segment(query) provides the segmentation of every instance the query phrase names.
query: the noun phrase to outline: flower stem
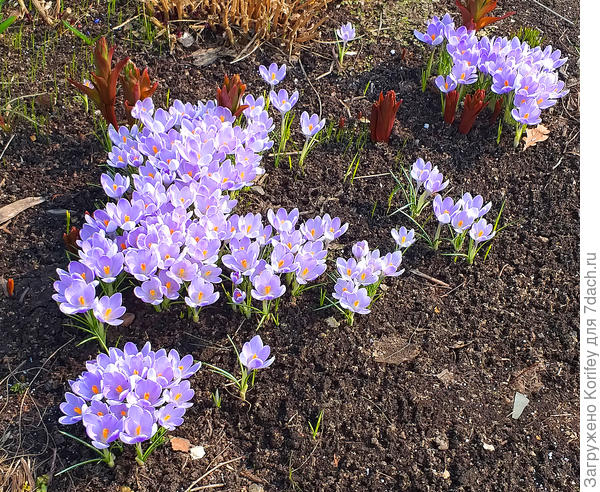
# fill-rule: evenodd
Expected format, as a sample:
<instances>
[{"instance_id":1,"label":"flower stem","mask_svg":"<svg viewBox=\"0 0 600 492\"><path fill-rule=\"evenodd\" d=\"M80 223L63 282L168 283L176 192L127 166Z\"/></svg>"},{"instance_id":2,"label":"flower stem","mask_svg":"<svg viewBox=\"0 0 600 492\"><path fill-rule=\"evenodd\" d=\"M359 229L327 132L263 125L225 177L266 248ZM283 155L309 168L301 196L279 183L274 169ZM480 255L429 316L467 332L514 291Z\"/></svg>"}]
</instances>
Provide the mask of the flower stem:
<instances>
[{"instance_id":1,"label":"flower stem","mask_svg":"<svg viewBox=\"0 0 600 492\"><path fill-rule=\"evenodd\" d=\"M430 56L428 62L427 66L422 76L422 92L424 93L426 89L427 82L431 74L434 58L435 52L435 48L433 48Z\"/></svg>"}]
</instances>

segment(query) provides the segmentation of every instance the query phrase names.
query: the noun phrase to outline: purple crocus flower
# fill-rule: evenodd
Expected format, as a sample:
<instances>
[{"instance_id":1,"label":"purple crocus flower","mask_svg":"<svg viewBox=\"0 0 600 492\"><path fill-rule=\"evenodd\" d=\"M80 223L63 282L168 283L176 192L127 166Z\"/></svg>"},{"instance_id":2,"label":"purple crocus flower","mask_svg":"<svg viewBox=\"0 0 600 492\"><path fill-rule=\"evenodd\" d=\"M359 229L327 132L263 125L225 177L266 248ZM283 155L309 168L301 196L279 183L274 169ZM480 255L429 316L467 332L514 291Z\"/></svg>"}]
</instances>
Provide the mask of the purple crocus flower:
<instances>
[{"instance_id":1,"label":"purple crocus flower","mask_svg":"<svg viewBox=\"0 0 600 492\"><path fill-rule=\"evenodd\" d=\"M500 72L496 72L493 76L492 91L497 94L505 94L510 92L514 90L516 85L517 75L518 75L516 71L507 69Z\"/></svg>"},{"instance_id":2,"label":"purple crocus flower","mask_svg":"<svg viewBox=\"0 0 600 492\"><path fill-rule=\"evenodd\" d=\"M246 299L246 293L238 288L237 288L233 290L232 298L233 302L238 305L243 304Z\"/></svg>"},{"instance_id":3,"label":"purple crocus flower","mask_svg":"<svg viewBox=\"0 0 600 492\"><path fill-rule=\"evenodd\" d=\"M163 290L161 280L157 277L153 277L148 280L143 282L140 286L136 286L134 289L134 294L140 299L144 302L154 305L158 305L162 303L163 299Z\"/></svg>"},{"instance_id":4,"label":"purple crocus flower","mask_svg":"<svg viewBox=\"0 0 600 492\"><path fill-rule=\"evenodd\" d=\"M108 324L112 326L119 326L124 321L120 318L126 313L126 308L122 306L122 293L117 293L111 296L103 296L95 301L93 309L94 315L100 322Z\"/></svg>"},{"instance_id":5,"label":"purple crocus flower","mask_svg":"<svg viewBox=\"0 0 600 492\"><path fill-rule=\"evenodd\" d=\"M82 420L82 416L87 407L86 401L82 398L68 391L65 395L66 402L61 403L59 408L65 415L59 418L59 422L62 424L67 425L76 423Z\"/></svg>"},{"instance_id":6,"label":"purple crocus flower","mask_svg":"<svg viewBox=\"0 0 600 492\"><path fill-rule=\"evenodd\" d=\"M131 383L129 378L120 371L108 371L103 374L103 384L104 382L103 392L104 396L110 401L121 402L126 398L131 389Z\"/></svg>"},{"instance_id":7,"label":"purple crocus flower","mask_svg":"<svg viewBox=\"0 0 600 492\"><path fill-rule=\"evenodd\" d=\"M158 382L147 379L142 379L137 381L134 391L127 396L128 403L135 404L142 406L145 408L159 406L163 403L162 394L162 387Z\"/></svg>"},{"instance_id":8,"label":"purple crocus flower","mask_svg":"<svg viewBox=\"0 0 600 492\"><path fill-rule=\"evenodd\" d=\"M284 245L279 243L275 244L270 258L271 262L270 265L274 273L290 273L295 271L298 267L295 263L295 259L294 254Z\"/></svg>"},{"instance_id":9,"label":"purple crocus flower","mask_svg":"<svg viewBox=\"0 0 600 492\"><path fill-rule=\"evenodd\" d=\"M358 261L369 253L369 246L367 241L363 240L356 243L352 246L352 252L354 256Z\"/></svg>"},{"instance_id":10,"label":"purple crocus flower","mask_svg":"<svg viewBox=\"0 0 600 492\"><path fill-rule=\"evenodd\" d=\"M168 274L170 276L175 280L179 282L188 281L192 281L196 277L198 269L198 263L193 263L189 260L184 258L173 263L169 269Z\"/></svg>"},{"instance_id":11,"label":"purple crocus flower","mask_svg":"<svg viewBox=\"0 0 600 492\"><path fill-rule=\"evenodd\" d=\"M471 226L473 222L473 218L466 211L462 211L457 213L453 216L451 220L451 224L455 231L460 234L467 230Z\"/></svg>"},{"instance_id":12,"label":"purple crocus flower","mask_svg":"<svg viewBox=\"0 0 600 492\"><path fill-rule=\"evenodd\" d=\"M526 125L534 125L539 124L542 120L540 116L541 115L541 111L537 105L535 100L532 99L527 101L526 103L515 108L511 112L512 117L519 123Z\"/></svg>"},{"instance_id":13,"label":"purple crocus flower","mask_svg":"<svg viewBox=\"0 0 600 492\"><path fill-rule=\"evenodd\" d=\"M106 255L91 257L91 262L98 277L101 278L104 283L111 283L115 281L117 276L122 272L124 263L124 255L120 252L112 256Z\"/></svg>"},{"instance_id":14,"label":"purple crocus flower","mask_svg":"<svg viewBox=\"0 0 600 492\"><path fill-rule=\"evenodd\" d=\"M435 83L439 90L443 93L448 93L456 89L457 85L457 82L452 74L445 77L441 75L435 78Z\"/></svg>"},{"instance_id":15,"label":"purple crocus flower","mask_svg":"<svg viewBox=\"0 0 600 492\"><path fill-rule=\"evenodd\" d=\"M464 211L465 211L471 216L475 219L482 217L491 209L492 202L488 202L484 207L483 203L484 201L482 195L477 195L473 198L469 192L463 194L462 198L457 203L458 206L462 206Z\"/></svg>"},{"instance_id":16,"label":"purple crocus flower","mask_svg":"<svg viewBox=\"0 0 600 492\"><path fill-rule=\"evenodd\" d=\"M94 414L86 416L85 423L86 432L92 441L92 445L98 449L105 449L109 447L111 443L118 439L123 429L123 421L112 414L109 414L101 416L93 415Z\"/></svg>"},{"instance_id":17,"label":"purple crocus flower","mask_svg":"<svg viewBox=\"0 0 600 492\"><path fill-rule=\"evenodd\" d=\"M440 223L445 224L449 224L452 218L460 209L461 203L454 204L452 197L447 197L442 200L441 195L436 195L433 201L433 209L437 219Z\"/></svg>"},{"instance_id":18,"label":"purple crocus flower","mask_svg":"<svg viewBox=\"0 0 600 492\"><path fill-rule=\"evenodd\" d=\"M440 44L444 41L444 34L445 26L440 21L437 17L433 17L433 19L428 22L426 33L422 33L414 29L414 34L417 39L431 46L436 46Z\"/></svg>"},{"instance_id":19,"label":"purple crocus flower","mask_svg":"<svg viewBox=\"0 0 600 492\"><path fill-rule=\"evenodd\" d=\"M164 391L164 398L167 403L171 403L179 407L184 408L188 408L192 406L192 402L191 404L190 401L193 397L195 392L191 389L189 381L185 380L180 383L170 387Z\"/></svg>"},{"instance_id":20,"label":"purple crocus flower","mask_svg":"<svg viewBox=\"0 0 600 492\"><path fill-rule=\"evenodd\" d=\"M351 280L346 280L339 278L336 282L334 286L334 291L332 295L334 298L339 300L347 294L357 292L358 286Z\"/></svg>"},{"instance_id":21,"label":"purple crocus flower","mask_svg":"<svg viewBox=\"0 0 600 492\"><path fill-rule=\"evenodd\" d=\"M303 285L309 282L314 280L324 273L326 269L326 264L323 262L315 259L309 258L300 258L298 262L298 267L296 273L296 280L298 284Z\"/></svg>"},{"instance_id":22,"label":"purple crocus flower","mask_svg":"<svg viewBox=\"0 0 600 492\"><path fill-rule=\"evenodd\" d=\"M194 363L193 356L189 354L180 359L179 353L175 350L171 350L168 355L169 358L172 362L175 378L180 379L185 379L190 377L198 371L201 367L201 363Z\"/></svg>"},{"instance_id":23,"label":"purple crocus flower","mask_svg":"<svg viewBox=\"0 0 600 492\"><path fill-rule=\"evenodd\" d=\"M243 281L243 275L238 271L232 271L230 275L230 279L231 279L233 285L240 285Z\"/></svg>"},{"instance_id":24,"label":"purple crocus flower","mask_svg":"<svg viewBox=\"0 0 600 492\"><path fill-rule=\"evenodd\" d=\"M155 250L143 250L129 249L125 255L125 267L126 271L135 277L138 281L145 281L151 278L157 270L158 266L158 256Z\"/></svg>"},{"instance_id":25,"label":"purple crocus flower","mask_svg":"<svg viewBox=\"0 0 600 492\"><path fill-rule=\"evenodd\" d=\"M493 230L493 223L488 224L486 219L481 219L473 224L469 232L471 238L477 243L489 240L493 238L497 234Z\"/></svg>"},{"instance_id":26,"label":"purple crocus flower","mask_svg":"<svg viewBox=\"0 0 600 492\"><path fill-rule=\"evenodd\" d=\"M192 308L203 307L215 303L219 297L219 293L214 291L214 285L201 277L195 277L188 286L187 291L188 296L185 297L185 303Z\"/></svg>"},{"instance_id":27,"label":"purple crocus flower","mask_svg":"<svg viewBox=\"0 0 600 492\"><path fill-rule=\"evenodd\" d=\"M143 100L138 100L132 109L131 114L133 118L140 119L141 114L154 115L154 106L152 98L148 97Z\"/></svg>"},{"instance_id":28,"label":"purple crocus flower","mask_svg":"<svg viewBox=\"0 0 600 492\"><path fill-rule=\"evenodd\" d=\"M70 381L70 385L72 390L76 395L81 397L88 401L94 399L101 399L103 396L102 392L103 390L103 381L101 375L86 371L75 381Z\"/></svg>"},{"instance_id":29,"label":"purple crocus flower","mask_svg":"<svg viewBox=\"0 0 600 492\"><path fill-rule=\"evenodd\" d=\"M74 279L64 291L64 301L59 305L59 309L65 314L70 315L86 312L93 308L95 297L95 285L86 283L84 280Z\"/></svg>"},{"instance_id":30,"label":"purple crocus flower","mask_svg":"<svg viewBox=\"0 0 600 492\"><path fill-rule=\"evenodd\" d=\"M127 444L134 444L148 440L155 434L158 428L154 420L153 415L150 411L134 404L129 410L127 418L123 422L123 429L120 435L120 440Z\"/></svg>"},{"instance_id":31,"label":"purple crocus flower","mask_svg":"<svg viewBox=\"0 0 600 492\"><path fill-rule=\"evenodd\" d=\"M426 181L430 174L432 170L432 165L430 161L425 162L422 158L418 158L413 164L411 171L411 177L417 181L417 189Z\"/></svg>"},{"instance_id":32,"label":"purple crocus flower","mask_svg":"<svg viewBox=\"0 0 600 492\"><path fill-rule=\"evenodd\" d=\"M273 228L280 232L291 232L294 228L298 220L299 216L299 212L297 208L294 209L288 213L284 208L280 208L275 213L271 208L267 213L267 217L269 221Z\"/></svg>"},{"instance_id":33,"label":"purple crocus flower","mask_svg":"<svg viewBox=\"0 0 600 492\"><path fill-rule=\"evenodd\" d=\"M322 130L324 128L326 121L325 119L319 119L319 116L317 114L313 114L309 117L308 113L305 110L301 115L300 119L301 129L303 133L307 139L312 137Z\"/></svg>"},{"instance_id":34,"label":"purple crocus flower","mask_svg":"<svg viewBox=\"0 0 600 492\"><path fill-rule=\"evenodd\" d=\"M115 199L119 199L129 188L130 184L130 179L128 176L124 176L119 173L115 174L114 178L104 172L101 176L101 183L103 188L108 197Z\"/></svg>"},{"instance_id":35,"label":"purple crocus flower","mask_svg":"<svg viewBox=\"0 0 600 492\"><path fill-rule=\"evenodd\" d=\"M253 287L254 287L251 291L252 297L258 300L272 300L282 296L286 292L286 287L282 285L279 276L270 271L265 269L261 274L252 279Z\"/></svg>"},{"instance_id":36,"label":"purple crocus flower","mask_svg":"<svg viewBox=\"0 0 600 492\"><path fill-rule=\"evenodd\" d=\"M282 64L279 68L276 63L271 63L268 69L263 65L259 65L259 73L265 82L267 82L272 88L279 83L285 78L286 74L286 65Z\"/></svg>"},{"instance_id":37,"label":"purple crocus flower","mask_svg":"<svg viewBox=\"0 0 600 492\"><path fill-rule=\"evenodd\" d=\"M336 266L337 270L341 277L345 280L353 280L358 273L357 262L354 258L347 259L341 258L337 258L336 262Z\"/></svg>"},{"instance_id":38,"label":"purple crocus flower","mask_svg":"<svg viewBox=\"0 0 600 492\"><path fill-rule=\"evenodd\" d=\"M182 418L185 413L185 408L177 406L171 403L170 403L159 409L156 413L156 417L159 424L167 430L171 431L183 423L183 418Z\"/></svg>"},{"instance_id":39,"label":"purple crocus flower","mask_svg":"<svg viewBox=\"0 0 600 492\"><path fill-rule=\"evenodd\" d=\"M393 277L398 276L404 273L404 269L399 269L400 265L402 261L402 253L399 251L391 253L387 253L381 260L382 268L382 275L389 277Z\"/></svg>"},{"instance_id":40,"label":"purple crocus flower","mask_svg":"<svg viewBox=\"0 0 600 492\"><path fill-rule=\"evenodd\" d=\"M260 245L254 241L246 250L237 250L232 252L232 254L225 255L221 258L223 263L229 269L242 272L245 276L252 274L257 264L258 258L260 251Z\"/></svg>"},{"instance_id":41,"label":"purple crocus flower","mask_svg":"<svg viewBox=\"0 0 600 492\"><path fill-rule=\"evenodd\" d=\"M406 227L402 226L398 230L394 229L391 229L391 234L398 247L403 248L407 248L412 245L415 241L415 233L414 229L407 230Z\"/></svg>"},{"instance_id":42,"label":"purple crocus flower","mask_svg":"<svg viewBox=\"0 0 600 492\"><path fill-rule=\"evenodd\" d=\"M341 219L338 217L330 218L329 214L325 214L323 217L323 221L327 224L324 229L324 233L325 243L327 244L343 235L347 230L350 224L346 223L342 224Z\"/></svg>"},{"instance_id":43,"label":"purple crocus flower","mask_svg":"<svg viewBox=\"0 0 600 492\"><path fill-rule=\"evenodd\" d=\"M368 308L371 302L371 298L369 297L365 288L360 288L353 292L348 292L339 299L339 302L341 307L350 311L353 313L364 314L370 313L370 310Z\"/></svg>"},{"instance_id":44,"label":"purple crocus flower","mask_svg":"<svg viewBox=\"0 0 600 492\"><path fill-rule=\"evenodd\" d=\"M457 84L462 85L467 85L472 84L477 81L477 66L471 65L466 61L458 60L454 65L451 72L452 77L456 80Z\"/></svg>"},{"instance_id":45,"label":"purple crocus flower","mask_svg":"<svg viewBox=\"0 0 600 492\"><path fill-rule=\"evenodd\" d=\"M245 342L239 355L240 363L245 366L249 370L255 370L267 368L273 363L275 357L269 358L270 352L270 348L268 345L264 345L259 335L255 335L249 342Z\"/></svg>"},{"instance_id":46,"label":"purple crocus flower","mask_svg":"<svg viewBox=\"0 0 600 492\"><path fill-rule=\"evenodd\" d=\"M443 174L436 169L438 168L434 168L429 174L424 184L425 189L427 193L431 195L437 193L438 193L447 187L449 183L449 180L443 182Z\"/></svg>"},{"instance_id":47,"label":"purple crocus flower","mask_svg":"<svg viewBox=\"0 0 600 492\"><path fill-rule=\"evenodd\" d=\"M355 29L351 23L352 22L347 23L342 25L337 29L335 31L336 36L345 44L352 41L356 38L356 34Z\"/></svg>"},{"instance_id":48,"label":"purple crocus flower","mask_svg":"<svg viewBox=\"0 0 600 492\"><path fill-rule=\"evenodd\" d=\"M270 100L273 106L283 115L292 109L298 100L299 96L298 90L293 92L290 97L286 89L282 89L277 93L271 90L270 95Z\"/></svg>"}]
</instances>

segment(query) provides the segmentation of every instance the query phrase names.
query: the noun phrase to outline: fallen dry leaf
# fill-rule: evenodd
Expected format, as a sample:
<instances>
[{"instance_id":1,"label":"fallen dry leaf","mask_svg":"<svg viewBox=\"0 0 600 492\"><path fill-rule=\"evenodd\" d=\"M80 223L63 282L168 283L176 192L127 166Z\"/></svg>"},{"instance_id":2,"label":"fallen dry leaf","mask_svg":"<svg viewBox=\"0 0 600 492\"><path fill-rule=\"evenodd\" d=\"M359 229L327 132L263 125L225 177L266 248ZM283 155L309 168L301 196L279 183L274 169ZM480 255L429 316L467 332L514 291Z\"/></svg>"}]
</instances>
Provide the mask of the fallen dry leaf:
<instances>
[{"instance_id":1,"label":"fallen dry leaf","mask_svg":"<svg viewBox=\"0 0 600 492\"><path fill-rule=\"evenodd\" d=\"M385 337L385 338L376 342L374 349L374 354L375 361L379 363L398 364L414 360L419 354L421 350L419 346L407 342L407 340L396 337Z\"/></svg>"},{"instance_id":2,"label":"fallen dry leaf","mask_svg":"<svg viewBox=\"0 0 600 492\"><path fill-rule=\"evenodd\" d=\"M6 222L22 212L27 209L37 205L45 201L45 199L41 197L28 197L14 202L10 204L0 208L0 225Z\"/></svg>"},{"instance_id":3,"label":"fallen dry leaf","mask_svg":"<svg viewBox=\"0 0 600 492\"><path fill-rule=\"evenodd\" d=\"M549 138L548 135L550 132L544 125L540 124L534 128L526 128L527 135L524 140L525 142L524 150L530 147L534 146L538 143L546 140Z\"/></svg>"},{"instance_id":4,"label":"fallen dry leaf","mask_svg":"<svg viewBox=\"0 0 600 492\"><path fill-rule=\"evenodd\" d=\"M191 445L190 441L188 439L177 437L172 437L170 441L172 449L175 451L180 451L185 453L189 452Z\"/></svg>"},{"instance_id":5,"label":"fallen dry leaf","mask_svg":"<svg viewBox=\"0 0 600 492\"><path fill-rule=\"evenodd\" d=\"M441 372L436 375L437 378L447 386L452 383L454 382L454 375L447 369L443 369Z\"/></svg>"}]
</instances>

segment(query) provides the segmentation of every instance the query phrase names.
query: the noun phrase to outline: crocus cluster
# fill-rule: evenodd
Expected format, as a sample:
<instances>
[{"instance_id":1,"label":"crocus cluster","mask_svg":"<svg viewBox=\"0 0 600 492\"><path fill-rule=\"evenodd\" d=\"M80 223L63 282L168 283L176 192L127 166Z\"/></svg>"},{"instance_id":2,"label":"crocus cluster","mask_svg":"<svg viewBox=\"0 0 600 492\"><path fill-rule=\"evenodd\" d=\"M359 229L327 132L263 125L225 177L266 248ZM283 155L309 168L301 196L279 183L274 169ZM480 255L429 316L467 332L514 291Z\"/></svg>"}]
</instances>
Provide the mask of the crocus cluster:
<instances>
[{"instance_id":1,"label":"crocus cluster","mask_svg":"<svg viewBox=\"0 0 600 492\"><path fill-rule=\"evenodd\" d=\"M191 354L181 357L175 349L168 352L164 349L153 351L149 342L140 350L130 341L121 349L111 347L106 354L99 354L95 360L86 363L86 370L75 381L68 381L72 391L65 394L65 401L59 406L64 415L58 421L63 424L82 423L93 446L100 450L107 450L115 441L136 446L138 461L143 462L147 454L143 452L141 444L146 441L155 441L182 424L186 409L192 406L191 400L194 394L188 379L200 369L200 363L195 363Z\"/></svg>"},{"instance_id":2,"label":"crocus cluster","mask_svg":"<svg viewBox=\"0 0 600 492\"><path fill-rule=\"evenodd\" d=\"M548 46L544 49L538 46L533 48L516 38L477 36L476 32L464 26L456 28L451 17L447 14L441 19L434 17L429 21L425 33L415 32L416 38L433 47L441 46L440 61L438 65L439 74L435 80L446 105L450 104L450 110L444 111L446 122L453 122L457 105L468 92L483 91L483 98L476 96L490 106L496 117L504 108L505 120L516 123L518 142L526 125L535 125L541 122L541 111L555 105L557 101L568 93L564 82L560 80L557 71L568 59L561 57L561 52ZM472 112L481 109L475 105L472 110L465 107L463 118L474 119ZM473 122L463 126L463 132L468 132Z\"/></svg>"},{"instance_id":3,"label":"crocus cluster","mask_svg":"<svg viewBox=\"0 0 600 492\"><path fill-rule=\"evenodd\" d=\"M235 230L235 235L227 242L227 253L222 256L222 264L231 271L230 276L232 287L231 300L248 317L252 311L259 311L265 320L270 316L277 322L276 316L278 300L290 287L292 295L297 295L307 288L307 284L315 280L326 271L327 246L346 232L349 224L343 224L339 218L331 218L328 214L311 218L300 224L298 208L290 211L281 208L276 211L270 209L267 214L268 224L264 225L260 214L248 214L244 216L232 216L229 223ZM262 303L262 309L252 308L252 298Z\"/></svg>"},{"instance_id":4,"label":"crocus cluster","mask_svg":"<svg viewBox=\"0 0 600 492\"><path fill-rule=\"evenodd\" d=\"M434 215L439 222L432 240L428 241L433 249L437 249L442 241L441 236L442 231L447 224L450 235L448 241L454 246L455 256L465 257L468 263L472 264L475 256L483 244L493 238L496 234L495 224L489 223L484 217L492 207L491 201L484 205L484 199L480 194L474 197L469 193L465 193L456 202L450 197L442 197L439 193L448 186L448 180L442 183L443 179L436 167L420 158L413 164L410 175L417 183L416 190L424 184L425 190L419 199L417 206L420 212L431 200ZM397 243L403 236L405 241L412 238L404 231L397 232L393 230L392 234ZM471 236L467 253L461 253L466 237ZM416 196L417 192L412 195Z\"/></svg>"},{"instance_id":5,"label":"crocus cluster","mask_svg":"<svg viewBox=\"0 0 600 492\"><path fill-rule=\"evenodd\" d=\"M91 331L101 331L97 323L119 324L122 313L121 296L114 293L126 273L139 282L133 292L141 300L158 308L182 297L196 316L199 309L215 302L219 295L214 288L221 280L217 262L222 245L241 234L238 225L244 226L251 235L251 227L230 214L236 204L235 195L265 171L261 166L262 153L274 144L268 135L274 124L264 109L262 99L246 95L243 118L236 118L229 109L218 106L215 101L194 105L176 100L168 110L155 110L151 98L138 102L131 112L144 126L110 128L109 133L113 146L106 163L115 171L101 176L102 187L111 200L104 207L85 217L86 223L80 230L79 259L70 263L68 271L58 270L59 279L54 285L56 292L54 298L66 314L78 316L89 325L97 325ZM105 297L97 293L99 285Z\"/></svg>"},{"instance_id":6,"label":"crocus cluster","mask_svg":"<svg viewBox=\"0 0 600 492\"><path fill-rule=\"evenodd\" d=\"M370 314L370 307L375 298L376 293L379 286L385 277L393 277L401 275L405 270L400 268L402 260L402 254L400 249L382 256L377 248L371 252L367 240L355 243L352 248L353 257L347 258L338 257L336 261L337 272L339 276L334 287L333 298L337 300L339 308L343 310L350 325L352 325L355 314ZM410 231L410 237L408 241L409 231L401 227L401 231L392 231L403 235L404 241L397 242L400 248L405 248L414 242L414 231Z\"/></svg>"}]
</instances>

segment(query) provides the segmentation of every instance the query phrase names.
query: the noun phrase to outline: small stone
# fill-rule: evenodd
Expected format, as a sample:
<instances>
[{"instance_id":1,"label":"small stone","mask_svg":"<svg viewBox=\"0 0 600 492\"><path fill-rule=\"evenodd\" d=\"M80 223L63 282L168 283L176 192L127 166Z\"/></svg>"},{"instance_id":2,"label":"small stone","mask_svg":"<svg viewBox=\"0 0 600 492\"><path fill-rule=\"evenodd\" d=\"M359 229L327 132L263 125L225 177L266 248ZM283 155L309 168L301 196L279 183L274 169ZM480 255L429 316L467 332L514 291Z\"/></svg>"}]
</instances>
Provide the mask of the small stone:
<instances>
[{"instance_id":1,"label":"small stone","mask_svg":"<svg viewBox=\"0 0 600 492\"><path fill-rule=\"evenodd\" d=\"M495 447L491 444L483 443L483 448L487 451L494 451L495 449Z\"/></svg>"},{"instance_id":2,"label":"small stone","mask_svg":"<svg viewBox=\"0 0 600 492\"><path fill-rule=\"evenodd\" d=\"M427 123L424 124L424 129L429 129L430 125Z\"/></svg>"},{"instance_id":3,"label":"small stone","mask_svg":"<svg viewBox=\"0 0 600 492\"><path fill-rule=\"evenodd\" d=\"M396 51L393 49L391 50L390 51L390 55L395 55Z\"/></svg>"},{"instance_id":4,"label":"small stone","mask_svg":"<svg viewBox=\"0 0 600 492\"><path fill-rule=\"evenodd\" d=\"M263 486L255 483L252 483L248 488L248 492L264 492L264 490Z\"/></svg>"},{"instance_id":5,"label":"small stone","mask_svg":"<svg viewBox=\"0 0 600 492\"><path fill-rule=\"evenodd\" d=\"M205 451L203 446L195 446L190 449L190 454L192 458L192 460L202 459L205 455Z\"/></svg>"},{"instance_id":6,"label":"small stone","mask_svg":"<svg viewBox=\"0 0 600 492\"><path fill-rule=\"evenodd\" d=\"M434 440L435 444L437 445L438 449L444 451L449 449L449 444L448 439L444 436L437 436Z\"/></svg>"},{"instance_id":7,"label":"small stone","mask_svg":"<svg viewBox=\"0 0 600 492\"><path fill-rule=\"evenodd\" d=\"M522 413L525 408L529 403L527 396L519 392L516 392L514 399L512 417L514 419L519 419Z\"/></svg>"},{"instance_id":8,"label":"small stone","mask_svg":"<svg viewBox=\"0 0 600 492\"><path fill-rule=\"evenodd\" d=\"M190 47L194 42L194 37L187 31L182 34L182 36L178 38L178 42L184 46L186 48Z\"/></svg>"},{"instance_id":9,"label":"small stone","mask_svg":"<svg viewBox=\"0 0 600 492\"><path fill-rule=\"evenodd\" d=\"M340 324L334 317L330 317L325 320L325 321L328 326L332 328L337 328L341 325Z\"/></svg>"}]
</instances>

